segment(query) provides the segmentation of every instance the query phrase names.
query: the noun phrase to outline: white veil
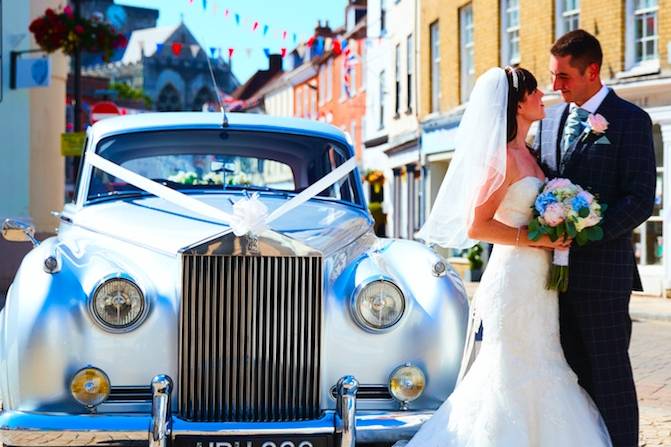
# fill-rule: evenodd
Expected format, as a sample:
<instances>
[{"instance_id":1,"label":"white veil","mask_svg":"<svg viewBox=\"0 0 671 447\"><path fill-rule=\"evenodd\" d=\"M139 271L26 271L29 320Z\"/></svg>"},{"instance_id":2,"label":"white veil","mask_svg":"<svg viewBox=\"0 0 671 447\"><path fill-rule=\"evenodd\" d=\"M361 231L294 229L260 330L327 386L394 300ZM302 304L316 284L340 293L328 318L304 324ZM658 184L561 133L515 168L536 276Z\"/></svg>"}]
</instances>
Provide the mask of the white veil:
<instances>
[{"instance_id":1,"label":"white veil","mask_svg":"<svg viewBox=\"0 0 671 447\"><path fill-rule=\"evenodd\" d=\"M503 183L506 173L506 159L508 82L505 70L500 68L492 68L479 77L470 95L470 99L457 131L455 142L455 152L426 223L414 236L428 244L437 244L441 246L462 249L472 246L477 242L468 238L468 227L473 217L474 210L485 202Z\"/></svg>"}]
</instances>

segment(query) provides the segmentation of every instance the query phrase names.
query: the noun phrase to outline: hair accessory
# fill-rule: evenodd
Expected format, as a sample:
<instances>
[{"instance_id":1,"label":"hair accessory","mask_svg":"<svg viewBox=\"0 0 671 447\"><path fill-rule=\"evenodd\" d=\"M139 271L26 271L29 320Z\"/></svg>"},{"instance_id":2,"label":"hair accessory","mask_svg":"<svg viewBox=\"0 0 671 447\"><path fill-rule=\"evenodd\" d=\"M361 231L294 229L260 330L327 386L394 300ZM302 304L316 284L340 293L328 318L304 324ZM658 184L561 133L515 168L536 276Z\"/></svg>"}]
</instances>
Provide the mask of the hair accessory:
<instances>
[{"instance_id":1,"label":"hair accessory","mask_svg":"<svg viewBox=\"0 0 671 447\"><path fill-rule=\"evenodd\" d=\"M514 68L515 67L507 66L506 65L505 69L510 71L512 79L513 87L515 90L519 90L519 85L518 76Z\"/></svg>"}]
</instances>

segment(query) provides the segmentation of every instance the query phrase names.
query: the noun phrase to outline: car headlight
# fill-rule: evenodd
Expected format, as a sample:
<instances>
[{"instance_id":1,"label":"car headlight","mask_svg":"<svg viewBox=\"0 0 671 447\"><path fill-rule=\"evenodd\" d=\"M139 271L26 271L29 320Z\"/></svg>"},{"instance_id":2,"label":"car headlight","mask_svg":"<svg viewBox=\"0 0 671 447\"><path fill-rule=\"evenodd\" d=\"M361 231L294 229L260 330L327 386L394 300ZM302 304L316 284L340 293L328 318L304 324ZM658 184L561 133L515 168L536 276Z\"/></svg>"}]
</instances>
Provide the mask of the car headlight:
<instances>
[{"instance_id":1,"label":"car headlight","mask_svg":"<svg viewBox=\"0 0 671 447\"><path fill-rule=\"evenodd\" d=\"M108 376L100 369L93 367L87 367L80 370L76 373L71 381L70 387L72 396L80 403L88 407L94 407L100 404L106 400L110 393L110 382Z\"/></svg>"},{"instance_id":2,"label":"car headlight","mask_svg":"<svg viewBox=\"0 0 671 447\"><path fill-rule=\"evenodd\" d=\"M106 280L99 285L96 289L90 304L90 308L94 318L103 328L116 332L121 332L130 330L139 324L145 313L147 307L143 293L140 289L130 278L115 277Z\"/></svg>"},{"instance_id":3,"label":"car headlight","mask_svg":"<svg viewBox=\"0 0 671 447\"><path fill-rule=\"evenodd\" d=\"M396 324L401 318L405 309L405 298L399 287L390 281L382 279L369 282L355 292L353 307L353 311L355 318L360 325L366 329L381 330L389 328Z\"/></svg>"},{"instance_id":4,"label":"car headlight","mask_svg":"<svg viewBox=\"0 0 671 447\"><path fill-rule=\"evenodd\" d=\"M404 404L404 405L419 398L424 391L426 382L424 374L420 368L410 364L406 364L395 369L392 373L389 380L389 390L393 397Z\"/></svg>"}]
</instances>

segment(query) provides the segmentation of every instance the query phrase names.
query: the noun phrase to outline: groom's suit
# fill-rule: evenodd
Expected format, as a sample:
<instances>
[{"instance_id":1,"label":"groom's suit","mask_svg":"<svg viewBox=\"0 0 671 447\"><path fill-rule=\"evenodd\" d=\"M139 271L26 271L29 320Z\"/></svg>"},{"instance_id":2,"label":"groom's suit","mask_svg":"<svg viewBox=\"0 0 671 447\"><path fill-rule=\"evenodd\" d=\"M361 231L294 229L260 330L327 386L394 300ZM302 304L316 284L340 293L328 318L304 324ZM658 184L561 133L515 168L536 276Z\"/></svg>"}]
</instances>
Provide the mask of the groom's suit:
<instances>
[{"instance_id":1,"label":"groom's suit","mask_svg":"<svg viewBox=\"0 0 671 447\"><path fill-rule=\"evenodd\" d=\"M576 243L570 248L569 289L559 296L561 341L568 362L578 376L580 383L594 399L608 427L614 446L636 447L638 440L638 406L628 351L631 333L631 324L628 308L631 291L642 289L632 246L632 230L642 223L651 215L654 203L656 176L651 120L646 112L609 91L597 110L610 123L604 135L589 134L586 138L580 138L561 155L560 146L569 110L568 103L549 108L536 136L534 150L545 173L549 178L560 177L567 178L597 195L600 202L608 205L602 223L604 239L579 248Z\"/></svg>"}]
</instances>

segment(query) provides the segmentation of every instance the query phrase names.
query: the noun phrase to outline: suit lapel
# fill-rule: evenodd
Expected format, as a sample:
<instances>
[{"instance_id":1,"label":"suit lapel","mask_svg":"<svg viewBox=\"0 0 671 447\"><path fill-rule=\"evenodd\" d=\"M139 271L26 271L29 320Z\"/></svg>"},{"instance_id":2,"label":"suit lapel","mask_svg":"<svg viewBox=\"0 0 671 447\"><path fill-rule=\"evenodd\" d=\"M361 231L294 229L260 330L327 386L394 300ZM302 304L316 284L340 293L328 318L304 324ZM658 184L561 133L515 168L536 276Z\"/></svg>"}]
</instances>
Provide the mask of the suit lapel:
<instances>
[{"instance_id":1,"label":"suit lapel","mask_svg":"<svg viewBox=\"0 0 671 447\"><path fill-rule=\"evenodd\" d=\"M590 132L588 135L581 135L568 149L561 162L559 173L563 174L566 170L571 162L578 158L580 153L584 151L590 147L599 139L601 135L596 135ZM602 114L607 120L607 117L611 101L615 98L615 93L611 90L596 110L595 114Z\"/></svg>"},{"instance_id":2,"label":"suit lapel","mask_svg":"<svg viewBox=\"0 0 671 447\"><path fill-rule=\"evenodd\" d=\"M568 105L563 103L563 106L554 107L548 112L547 127L542 134L542 149L541 158L543 163L548 169L552 171L552 176L556 176L559 170L559 154L558 150L561 139L562 132L560 130L565 122L568 114Z\"/></svg>"}]
</instances>

